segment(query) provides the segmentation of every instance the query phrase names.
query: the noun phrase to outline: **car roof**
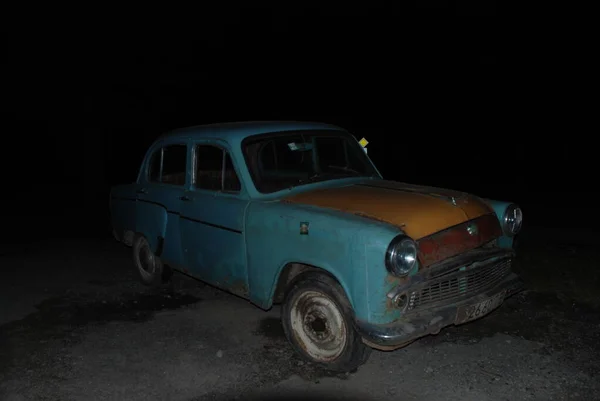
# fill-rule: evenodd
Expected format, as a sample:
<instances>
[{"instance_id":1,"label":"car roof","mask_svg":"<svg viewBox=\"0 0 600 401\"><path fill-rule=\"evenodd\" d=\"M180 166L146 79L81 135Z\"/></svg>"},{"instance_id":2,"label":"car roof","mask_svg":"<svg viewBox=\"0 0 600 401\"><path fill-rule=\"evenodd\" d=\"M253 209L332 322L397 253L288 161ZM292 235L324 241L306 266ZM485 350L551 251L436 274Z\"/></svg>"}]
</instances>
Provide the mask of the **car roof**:
<instances>
[{"instance_id":1,"label":"car roof","mask_svg":"<svg viewBox=\"0 0 600 401\"><path fill-rule=\"evenodd\" d=\"M166 138L197 137L199 138L204 137L221 138L229 141L241 142L244 138L254 135L286 131L305 130L332 130L345 131L340 127L329 124L317 122L281 121L248 121L242 122L219 123L194 126L176 129L165 133L160 139Z\"/></svg>"}]
</instances>

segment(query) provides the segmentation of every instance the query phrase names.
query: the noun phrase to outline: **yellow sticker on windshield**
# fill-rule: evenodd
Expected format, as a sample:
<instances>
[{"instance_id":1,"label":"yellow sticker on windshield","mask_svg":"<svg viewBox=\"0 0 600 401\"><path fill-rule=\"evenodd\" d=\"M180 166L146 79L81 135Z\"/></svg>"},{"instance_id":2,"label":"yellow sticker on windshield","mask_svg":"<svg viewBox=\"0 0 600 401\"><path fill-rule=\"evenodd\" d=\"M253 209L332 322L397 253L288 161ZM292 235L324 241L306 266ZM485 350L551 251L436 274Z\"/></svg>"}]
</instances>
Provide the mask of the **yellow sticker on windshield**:
<instances>
[{"instance_id":1,"label":"yellow sticker on windshield","mask_svg":"<svg viewBox=\"0 0 600 401\"><path fill-rule=\"evenodd\" d=\"M363 148L367 146L369 142L363 137L359 142L359 143Z\"/></svg>"}]
</instances>

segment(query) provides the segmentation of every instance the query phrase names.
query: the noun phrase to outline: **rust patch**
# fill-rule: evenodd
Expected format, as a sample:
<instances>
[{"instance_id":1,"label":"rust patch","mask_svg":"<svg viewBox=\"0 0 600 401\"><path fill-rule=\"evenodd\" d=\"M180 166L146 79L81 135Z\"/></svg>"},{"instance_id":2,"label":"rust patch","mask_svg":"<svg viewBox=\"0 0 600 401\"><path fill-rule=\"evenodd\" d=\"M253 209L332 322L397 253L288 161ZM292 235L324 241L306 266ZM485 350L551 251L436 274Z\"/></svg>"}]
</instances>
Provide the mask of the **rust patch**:
<instances>
[{"instance_id":1,"label":"rust patch","mask_svg":"<svg viewBox=\"0 0 600 401\"><path fill-rule=\"evenodd\" d=\"M414 276L410 276L398 277L391 274L387 274L385 278L385 280L386 284L399 285L403 285L407 284L411 282Z\"/></svg>"},{"instance_id":2,"label":"rust patch","mask_svg":"<svg viewBox=\"0 0 600 401\"><path fill-rule=\"evenodd\" d=\"M249 290L247 284L244 280L238 279L236 280L229 274L224 277L220 287L229 292L235 295L239 296L243 298L248 298L249 294Z\"/></svg>"},{"instance_id":3,"label":"rust patch","mask_svg":"<svg viewBox=\"0 0 600 401\"><path fill-rule=\"evenodd\" d=\"M384 312L384 315L387 315L393 313L399 312L399 310L395 305L393 301L393 300L386 296Z\"/></svg>"},{"instance_id":4,"label":"rust patch","mask_svg":"<svg viewBox=\"0 0 600 401\"><path fill-rule=\"evenodd\" d=\"M495 214L488 214L441 231L421 239L417 241L419 248L419 261L422 267L427 267L433 264L476 248L501 236L502 233L500 225ZM468 229L473 223L476 227L476 231Z\"/></svg>"},{"instance_id":5,"label":"rust patch","mask_svg":"<svg viewBox=\"0 0 600 401\"><path fill-rule=\"evenodd\" d=\"M404 186L388 182L384 186L368 185L355 185L333 188L314 190L288 196L284 199L288 202L332 209L354 214L363 215L371 219L375 217L381 221L397 226L404 226L403 231L414 239L419 239L463 222L468 218L475 218L491 211L487 206L474 198L468 198L468 207L465 211L458 205L454 205L443 196L439 196L416 187L406 191Z\"/></svg>"},{"instance_id":6,"label":"rust patch","mask_svg":"<svg viewBox=\"0 0 600 401\"><path fill-rule=\"evenodd\" d=\"M234 294L244 298L248 298L249 296L249 291L248 287L244 281L242 280L236 280L231 284L227 284L227 290Z\"/></svg>"}]
</instances>

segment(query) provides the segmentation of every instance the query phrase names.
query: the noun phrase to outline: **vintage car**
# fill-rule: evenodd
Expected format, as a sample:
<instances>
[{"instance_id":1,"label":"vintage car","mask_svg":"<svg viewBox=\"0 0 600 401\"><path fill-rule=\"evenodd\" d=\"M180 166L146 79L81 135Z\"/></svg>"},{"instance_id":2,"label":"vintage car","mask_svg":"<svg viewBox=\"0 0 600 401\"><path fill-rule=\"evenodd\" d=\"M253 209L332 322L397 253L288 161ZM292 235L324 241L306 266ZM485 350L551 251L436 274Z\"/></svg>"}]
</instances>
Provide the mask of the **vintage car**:
<instances>
[{"instance_id":1,"label":"vintage car","mask_svg":"<svg viewBox=\"0 0 600 401\"><path fill-rule=\"evenodd\" d=\"M111 221L116 239L133 248L133 261L142 282L153 287L163 284L174 269L237 295L266 310L280 302L283 328L291 345L304 358L334 371L352 371L367 360L371 349L394 350L426 335L438 333L442 328L480 318L501 305L506 297L521 289L521 280L510 269L514 257L513 240L522 225L522 210L513 203L487 200L462 192L384 180L357 139L341 127L319 123L297 122L247 122L198 126L171 131L156 140L148 150L135 183L113 187L110 196Z\"/></svg>"}]
</instances>

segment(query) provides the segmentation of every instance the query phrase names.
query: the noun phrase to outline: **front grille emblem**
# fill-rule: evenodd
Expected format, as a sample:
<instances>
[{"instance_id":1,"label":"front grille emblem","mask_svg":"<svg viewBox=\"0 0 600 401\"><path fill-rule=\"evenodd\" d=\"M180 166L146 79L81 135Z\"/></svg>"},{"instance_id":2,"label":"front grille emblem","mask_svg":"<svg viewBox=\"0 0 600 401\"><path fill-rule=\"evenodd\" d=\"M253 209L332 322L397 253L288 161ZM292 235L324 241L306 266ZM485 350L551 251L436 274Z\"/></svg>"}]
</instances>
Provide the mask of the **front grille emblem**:
<instances>
[{"instance_id":1,"label":"front grille emblem","mask_svg":"<svg viewBox=\"0 0 600 401\"><path fill-rule=\"evenodd\" d=\"M477 235L478 233L478 228L476 224L474 223L472 223L467 226L467 232L472 236Z\"/></svg>"}]
</instances>

